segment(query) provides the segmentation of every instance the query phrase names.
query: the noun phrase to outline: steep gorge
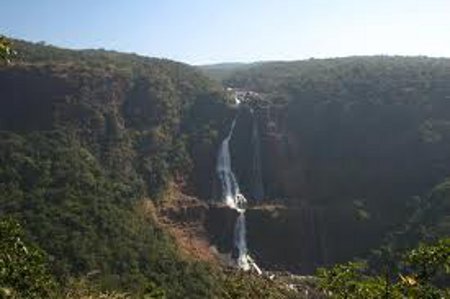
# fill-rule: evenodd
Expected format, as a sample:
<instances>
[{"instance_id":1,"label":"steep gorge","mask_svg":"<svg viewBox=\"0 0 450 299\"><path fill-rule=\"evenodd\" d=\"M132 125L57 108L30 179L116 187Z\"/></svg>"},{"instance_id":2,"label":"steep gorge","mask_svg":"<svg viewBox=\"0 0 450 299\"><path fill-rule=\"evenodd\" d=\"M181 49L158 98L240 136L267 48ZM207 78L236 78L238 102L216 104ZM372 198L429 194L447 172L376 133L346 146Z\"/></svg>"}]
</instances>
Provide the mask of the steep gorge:
<instances>
[{"instance_id":1,"label":"steep gorge","mask_svg":"<svg viewBox=\"0 0 450 299\"><path fill-rule=\"evenodd\" d=\"M263 64L249 73L242 70L226 80L226 84L239 88L244 98L239 108L232 107L234 95L190 66L174 62L104 51L72 51L43 46L18 43L18 51L24 56L14 65L0 67L1 180L12 184L0 184L1 214L15 215L25 222L30 236L55 258L58 275L83 274L102 269L104 285L139 285L148 276L166 287L175 284L173 292L187 289L185 285L176 284L193 270L206 290L211 283L202 265L186 263L178 258L174 243L162 228L150 220L136 217L134 211L147 201L157 206L176 238L180 237L193 256L209 251L207 259L220 261L223 254L235 251L233 237L238 213L219 204L223 192L217 172L217 153L235 118L235 129L229 143L231 166L243 196L248 199L246 226L248 253L265 269L310 274L318 267L365 256L382 242L385 235L407 219L412 196L423 195L450 174L450 144L448 86L442 83L449 75L445 69L431 61L384 61L385 69L380 70L377 58L328 61L331 70L323 68L322 62L302 62L296 71ZM174 189L184 194L174 199L167 195ZM397 73L405 66L406 80ZM115 240L119 245L116 252L111 249ZM198 238L199 242L189 242L188 238ZM68 234L76 241L67 242ZM159 272L171 275L158 277Z\"/></svg>"},{"instance_id":2,"label":"steep gorge","mask_svg":"<svg viewBox=\"0 0 450 299\"><path fill-rule=\"evenodd\" d=\"M251 201L248 213L248 228L249 250L255 254L259 264L269 268L289 268L295 272L310 273L318 266L348 260L356 257L367 257L372 250L381 245L389 234L409 222L417 203L430 201L428 192L449 176L449 105L450 89L445 80L449 77L449 59L394 57L351 57L342 59L263 63L240 68L233 72L227 69L224 83L249 96L236 124L236 133L231 143L234 170L245 196L251 199L253 191L253 160L255 156L252 145L253 125L255 118L260 132L262 177L265 196L260 204ZM447 214L435 211L436 222L445 227ZM417 236L409 240L410 245L418 240Z\"/></svg>"}]
</instances>

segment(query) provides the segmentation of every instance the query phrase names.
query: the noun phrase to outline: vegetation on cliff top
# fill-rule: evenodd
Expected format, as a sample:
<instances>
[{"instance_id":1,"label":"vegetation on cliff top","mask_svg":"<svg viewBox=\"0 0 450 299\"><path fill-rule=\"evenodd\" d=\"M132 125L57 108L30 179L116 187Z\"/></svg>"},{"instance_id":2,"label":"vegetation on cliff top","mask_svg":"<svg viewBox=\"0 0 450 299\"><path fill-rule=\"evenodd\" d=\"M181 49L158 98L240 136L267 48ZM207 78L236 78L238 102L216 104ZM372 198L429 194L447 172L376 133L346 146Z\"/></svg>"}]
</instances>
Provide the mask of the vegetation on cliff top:
<instances>
[{"instance_id":1,"label":"vegetation on cliff top","mask_svg":"<svg viewBox=\"0 0 450 299\"><path fill-rule=\"evenodd\" d=\"M0 67L0 87L2 94L0 102L0 217L13 217L23 225L23 238L30 242L29 248L40 247L48 258L44 267L54 283L62 287L71 285L87 276L90 285L98 285L99 290L120 290L138 296L153 290L161 290L166 298L206 298L227 297L226 280L219 270L205 264L181 256L170 236L159 228L152 217L143 214L137 208L139 201L152 200L156 203L164 198L165 191L173 182L186 192L202 194L202 190L196 187L193 173L204 166L216 145L222 125L228 116L227 100L220 87L189 66L174 62L104 51L72 51L18 41L13 42L19 56L14 64ZM11 288L16 292L28 292L8 275L2 278L1 287ZM43 297L41 293L31 296L24 293L21 297ZM37 265L36 279L43 273ZM5 269L16 268L9 263Z\"/></svg>"}]
</instances>

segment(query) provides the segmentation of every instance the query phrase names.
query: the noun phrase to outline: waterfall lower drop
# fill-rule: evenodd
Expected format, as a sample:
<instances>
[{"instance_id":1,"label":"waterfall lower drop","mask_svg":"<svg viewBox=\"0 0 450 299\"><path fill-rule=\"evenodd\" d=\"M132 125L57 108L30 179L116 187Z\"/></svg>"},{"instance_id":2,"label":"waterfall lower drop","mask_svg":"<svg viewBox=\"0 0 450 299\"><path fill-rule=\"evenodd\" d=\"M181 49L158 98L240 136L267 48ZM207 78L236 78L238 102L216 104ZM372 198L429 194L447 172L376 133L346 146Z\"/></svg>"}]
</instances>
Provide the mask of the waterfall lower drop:
<instances>
[{"instance_id":1,"label":"waterfall lower drop","mask_svg":"<svg viewBox=\"0 0 450 299\"><path fill-rule=\"evenodd\" d=\"M250 262L249 257L247 253L246 234L246 222L245 215L244 211L240 212L236 221L234 232L234 243L239 252L238 253L237 262L237 266L241 269L246 271L250 269Z\"/></svg>"},{"instance_id":2,"label":"waterfall lower drop","mask_svg":"<svg viewBox=\"0 0 450 299\"><path fill-rule=\"evenodd\" d=\"M247 200L241 193L235 176L231 168L231 161L229 145L236 123L236 117L232 123L229 133L225 138L222 143L218 154L217 171L222 187L222 198L227 206L237 211L238 213L234 229L233 244L236 249L238 254L236 260L237 267L247 272L252 266L261 275L261 271L248 254L247 250L246 235L246 226L245 211ZM238 100L235 104L239 105Z\"/></svg>"}]
</instances>

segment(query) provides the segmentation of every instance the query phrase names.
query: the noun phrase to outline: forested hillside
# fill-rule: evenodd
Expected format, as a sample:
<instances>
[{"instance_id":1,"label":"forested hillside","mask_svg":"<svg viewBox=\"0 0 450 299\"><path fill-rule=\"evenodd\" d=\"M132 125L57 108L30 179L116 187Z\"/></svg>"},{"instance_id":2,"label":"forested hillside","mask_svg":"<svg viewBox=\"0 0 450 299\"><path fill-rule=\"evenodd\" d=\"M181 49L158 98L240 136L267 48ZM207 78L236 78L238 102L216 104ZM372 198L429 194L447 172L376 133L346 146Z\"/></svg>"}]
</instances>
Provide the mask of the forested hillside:
<instances>
[{"instance_id":1,"label":"forested hillside","mask_svg":"<svg viewBox=\"0 0 450 299\"><path fill-rule=\"evenodd\" d=\"M221 192L216 172L217 151L235 116L237 121L230 143L232 166L243 192L249 200L246 223L249 252L263 269L311 275L319 267L360 258L368 259L372 272L383 267L388 251L390 259L421 241L434 241L450 234L450 60L419 57L354 57L335 59L245 64L227 64L198 68L172 61L102 50L70 50L16 40L11 45L16 53L9 63L0 64L0 242L0 265L9 271L0 272L0 295L11 292L18 297L61 297L78 292L85 293L117 292L139 298L296 298L289 283L224 269L218 260L211 263L185 253L180 239L195 239L195 234L177 235L168 222L173 221L188 231L193 222L204 236L208 255L225 248L231 252L235 214L219 204L208 206L204 202L219 199ZM364 283L371 279L367 272L358 277L359 265L350 264L320 273L322 288L338 293L342 290L334 285L341 272L352 273ZM252 191L256 149L260 148L261 195L257 200ZM446 241L428 249L439 253L440 265L447 261ZM246 95L240 107L233 106L233 92L223 88L230 87ZM412 250L413 266L421 262ZM319 287L308 282L306 291ZM397 292L404 294L403 285L399 282ZM446 284L437 276L438 287ZM392 271L391 280L399 279Z\"/></svg>"},{"instance_id":2,"label":"forested hillside","mask_svg":"<svg viewBox=\"0 0 450 299\"><path fill-rule=\"evenodd\" d=\"M153 295L157 298L197 298L222 297L233 291L231 274L228 278L208 264L181 255L172 237L158 225L154 208L169 198L165 195L173 189L202 197L210 194L212 167L219 135L223 123L228 121L230 110L221 87L190 66L170 61L100 50L72 51L44 45L13 40L14 52L13 63L0 65L0 216L11 217L23 226L25 239L38 245L44 251L50 272L60 286L67 286L74 278L84 280L102 289L129 291L136 296ZM22 280L4 282L11 277L2 278L2 292L21 292L23 297L43 296L37 290L16 286ZM10 238L7 224L0 238L5 242ZM247 293L255 292L260 287L247 287Z\"/></svg>"}]
</instances>

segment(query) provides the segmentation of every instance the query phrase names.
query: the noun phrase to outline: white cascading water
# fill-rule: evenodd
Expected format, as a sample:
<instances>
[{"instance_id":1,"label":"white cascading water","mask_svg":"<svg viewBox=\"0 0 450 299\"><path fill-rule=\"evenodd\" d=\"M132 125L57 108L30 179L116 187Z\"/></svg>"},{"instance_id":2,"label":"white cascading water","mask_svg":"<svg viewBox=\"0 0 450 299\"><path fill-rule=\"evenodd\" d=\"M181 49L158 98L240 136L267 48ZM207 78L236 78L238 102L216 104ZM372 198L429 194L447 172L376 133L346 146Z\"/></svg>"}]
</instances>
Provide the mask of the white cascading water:
<instances>
[{"instance_id":1,"label":"white cascading water","mask_svg":"<svg viewBox=\"0 0 450 299\"><path fill-rule=\"evenodd\" d=\"M246 225L245 212L239 212L236 222L234 232L234 244L238 250L237 264L238 268L242 269L246 271L250 269L250 262L249 257L247 253L246 234Z\"/></svg>"},{"instance_id":2,"label":"white cascading water","mask_svg":"<svg viewBox=\"0 0 450 299\"><path fill-rule=\"evenodd\" d=\"M239 212L245 211L245 203L247 202L245 198L241 193L236 179L234 174L231 169L231 161L229 147L229 142L232 136L236 122L236 117L232 123L229 133L223 141L219 150L217 166L217 173L221 182L222 186L222 195L226 205L233 209L237 210Z\"/></svg>"},{"instance_id":3,"label":"white cascading water","mask_svg":"<svg viewBox=\"0 0 450 299\"><path fill-rule=\"evenodd\" d=\"M234 246L238 251L238 255L236 261L237 267L246 271L248 271L252 265L259 274L261 271L251 259L247 253L246 232L245 208L247 201L245 197L241 193L235 176L231 168L231 161L229 145L236 123L236 117L232 123L229 133L223 141L219 150L218 157L217 168L216 170L222 185L222 197L226 205L239 213L235 224L233 240ZM240 100L236 97L236 105L240 105Z\"/></svg>"}]
</instances>

